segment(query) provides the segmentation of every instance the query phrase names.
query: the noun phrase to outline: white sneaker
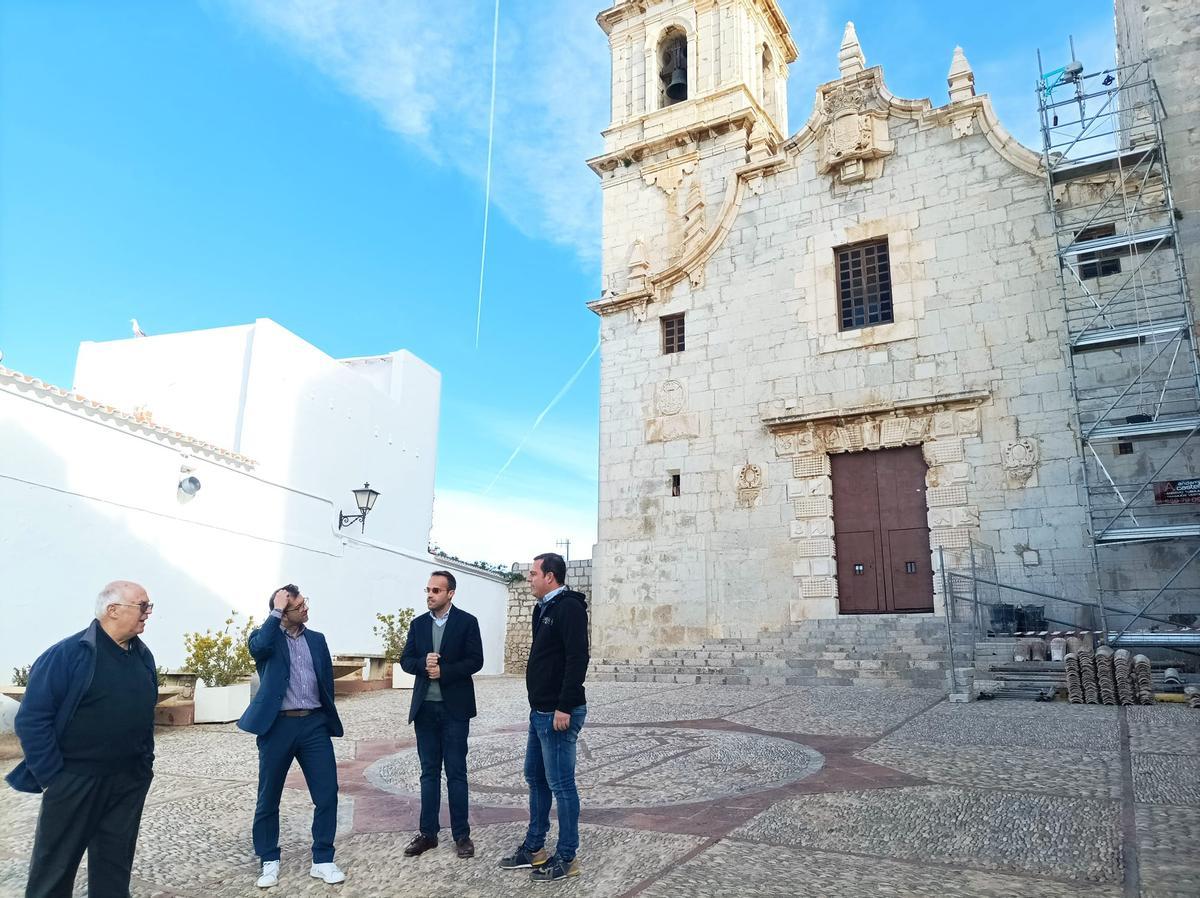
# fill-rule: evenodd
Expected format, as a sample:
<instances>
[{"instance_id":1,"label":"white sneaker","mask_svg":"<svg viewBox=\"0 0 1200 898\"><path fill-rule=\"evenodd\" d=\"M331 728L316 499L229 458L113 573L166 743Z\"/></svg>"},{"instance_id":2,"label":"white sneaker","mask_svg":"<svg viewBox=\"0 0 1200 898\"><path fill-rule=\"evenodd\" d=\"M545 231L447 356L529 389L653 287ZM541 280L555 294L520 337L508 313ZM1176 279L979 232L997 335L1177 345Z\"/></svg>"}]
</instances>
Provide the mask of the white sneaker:
<instances>
[{"instance_id":1,"label":"white sneaker","mask_svg":"<svg viewBox=\"0 0 1200 898\"><path fill-rule=\"evenodd\" d=\"M278 881L278 875L280 862L277 860L272 861L264 861L262 865L262 872L256 883L257 887L262 888L269 888L277 885Z\"/></svg>"},{"instance_id":2,"label":"white sneaker","mask_svg":"<svg viewBox=\"0 0 1200 898\"><path fill-rule=\"evenodd\" d=\"M318 864L314 863L311 868L310 873L311 877L323 879L328 884L336 884L345 881L345 874L332 862Z\"/></svg>"}]
</instances>

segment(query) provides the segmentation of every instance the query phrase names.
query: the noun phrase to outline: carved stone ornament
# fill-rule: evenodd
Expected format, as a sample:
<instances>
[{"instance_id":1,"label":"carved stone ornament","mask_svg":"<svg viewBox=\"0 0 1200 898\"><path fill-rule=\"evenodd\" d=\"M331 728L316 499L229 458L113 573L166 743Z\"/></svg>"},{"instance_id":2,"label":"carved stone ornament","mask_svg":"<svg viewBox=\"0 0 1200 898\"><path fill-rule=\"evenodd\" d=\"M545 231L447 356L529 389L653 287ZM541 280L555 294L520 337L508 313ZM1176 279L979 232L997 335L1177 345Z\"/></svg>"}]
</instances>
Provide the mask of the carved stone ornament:
<instances>
[{"instance_id":1,"label":"carved stone ornament","mask_svg":"<svg viewBox=\"0 0 1200 898\"><path fill-rule=\"evenodd\" d=\"M739 472L737 484L738 505L742 507L751 507L757 503L761 494L762 484L762 475L760 467L754 464L746 464Z\"/></svg>"},{"instance_id":2,"label":"carved stone ornament","mask_svg":"<svg viewBox=\"0 0 1200 898\"><path fill-rule=\"evenodd\" d=\"M741 470L738 477L738 490L756 490L761 488L762 482L761 470L759 466L754 464L746 464Z\"/></svg>"},{"instance_id":3,"label":"carved stone ornament","mask_svg":"<svg viewBox=\"0 0 1200 898\"><path fill-rule=\"evenodd\" d=\"M686 397L685 390L682 384L677 380L666 381L659 385L656 396L656 408L660 415L669 416L679 414L684 408Z\"/></svg>"},{"instance_id":4,"label":"carved stone ornament","mask_svg":"<svg viewBox=\"0 0 1200 898\"><path fill-rule=\"evenodd\" d=\"M1039 461L1039 444L1035 439L1025 437L1014 441L1003 443L1001 447L1002 461L1003 466L1010 478L1022 482L1028 481L1035 471Z\"/></svg>"},{"instance_id":5,"label":"carved stone ornament","mask_svg":"<svg viewBox=\"0 0 1200 898\"><path fill-rule=\"evenodd\" d=\"M893 151L893 144L888 138L886 117L872 109L880 93L877 71L871 71L831 85L822 89L818 107L823 116L822 153L819 169L822 173L834 172L843 184L876 177L882 173L882 159Z\"/></svg>"},{"instance_id":6,"label":"carved stone ornament","mask_svg":"<svg viewBox=\"0 0 1200 898\"><path fill-rule=\"evenodd\" d=\"M685 177L696 171L699 162L698 157L694 156L680 160L675 160L653 168L643 169L643 179L648 186L658 186L666 195L671 196L679 187Z\"/></svg>"}]
</instances>

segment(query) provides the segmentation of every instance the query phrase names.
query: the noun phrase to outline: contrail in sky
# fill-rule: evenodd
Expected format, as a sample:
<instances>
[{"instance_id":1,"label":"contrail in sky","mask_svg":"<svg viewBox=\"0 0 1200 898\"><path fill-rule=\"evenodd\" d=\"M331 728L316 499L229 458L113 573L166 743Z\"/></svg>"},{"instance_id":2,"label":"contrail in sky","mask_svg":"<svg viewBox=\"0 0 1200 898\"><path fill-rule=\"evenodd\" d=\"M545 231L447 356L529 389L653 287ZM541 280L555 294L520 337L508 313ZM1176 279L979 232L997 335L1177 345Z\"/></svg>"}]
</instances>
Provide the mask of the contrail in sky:
<instances>
[{"instance_id":1,"label":"contrail in sky","mask_svg":"<svg viewBox=\"0 0 1200 898\"><path fill-rule=\"evenodd\" d=\"M491 95L485 187L485 204L481 256L475 347L478 351L479 346L486 257L490 206L490 190L492 166L496 86L498 31L500 8L500 0L496 0L494 19Z\"/></svg>"},{"instance_id":2,"label":"contrail in sky","mask_svg":"<svg viewBox=\"0 0 1200 898\"><path fill-rule=\"evenodd\" d=\"M599 338L587 357L548 404L537 417L516 448L502 467L497 473L482 494L486 496L522 450L545 417L572 387L601 347Z\"/></svg>"}]
</instances>

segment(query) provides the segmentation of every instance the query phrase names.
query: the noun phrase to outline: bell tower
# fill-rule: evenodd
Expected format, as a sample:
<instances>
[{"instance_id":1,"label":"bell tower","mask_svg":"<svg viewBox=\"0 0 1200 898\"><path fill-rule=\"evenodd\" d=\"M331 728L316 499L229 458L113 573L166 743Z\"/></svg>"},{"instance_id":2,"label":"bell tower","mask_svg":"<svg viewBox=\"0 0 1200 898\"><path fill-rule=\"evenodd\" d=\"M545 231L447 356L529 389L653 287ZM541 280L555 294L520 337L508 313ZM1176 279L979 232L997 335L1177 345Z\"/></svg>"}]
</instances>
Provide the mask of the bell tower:
<instances>
[{"instance_id":1,"label":"bell tower","mask_svg":"<svg viewBox=\"0 0 1200 898\"><path fill-rule=\"evenodd\" d=\"M728 179L738 167L773 155L787 135L787 67L798 55L777 0L617 0L596 18L609 39L612 62L612 120L605 132L605 154L588 162L602 179L604 202L603 293L608 297L636 290L651 276L685 254L709 233Z\"/></svg>"}]
</instances>

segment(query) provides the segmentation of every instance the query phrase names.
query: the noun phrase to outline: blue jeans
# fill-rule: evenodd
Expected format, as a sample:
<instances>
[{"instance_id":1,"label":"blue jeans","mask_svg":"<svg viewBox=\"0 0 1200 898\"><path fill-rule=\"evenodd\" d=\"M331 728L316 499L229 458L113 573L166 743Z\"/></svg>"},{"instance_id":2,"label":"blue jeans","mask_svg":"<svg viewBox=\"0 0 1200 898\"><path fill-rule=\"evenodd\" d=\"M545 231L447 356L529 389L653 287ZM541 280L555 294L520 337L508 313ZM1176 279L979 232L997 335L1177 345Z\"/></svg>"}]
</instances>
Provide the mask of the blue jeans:
<instances>
[{"instance_id":1,"label":"blue jeans","mask_svg":"<svg viewBox=\"0 0 1200 898\"><path fill-rule=\"evenodd\" d=\"M531 711L524 769L525 778L529 786L530 823L523 845L532 852L543 848L549 828L549 815L552 797L557 805L558 841L555 854L565 862L575 859L579 844L578 824L580 803L575 781L576 751L578 736L586 718L587 706L581 705L571 710L569 729L557 732L553 727L554 712Z\"/></svg>"},{"instance_id":2,"label":"blue jeans","mask_svg":"<svg viewBox=\"0 0 1200 898\"><path fill-rule=\"evenodd\" d=\"M436 839L440 829L441 778L444 765L447 786L452 837L456 842L469 837L467 763L469 720L453 718L446 710L442 702L423 701L414 721L418 753L421 765L421 804L419 828L422 834Z\"/></svg>"},{"instance_id":3,"label":"blue jeans","mask_svg":"<svg viewBox=\"0 0 1200 898\"><path fill-rule=\"evenodd\" d=\"M252 831L255 852L262 861L279 860L279 805L286 778L293 760L299 761L314 805L312 855L314 863L333 862L337 817L338 789L336 763L325 715L319 711L304 717L279 717L267 733L257 737L259 756L259 777L257 803Z\"/></svg>"}]
</instances>

